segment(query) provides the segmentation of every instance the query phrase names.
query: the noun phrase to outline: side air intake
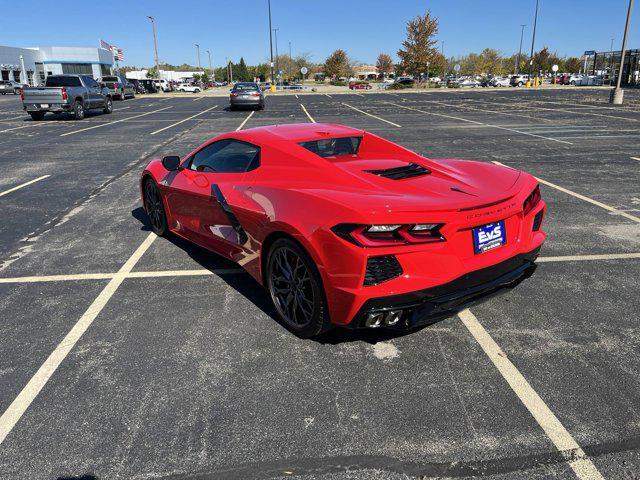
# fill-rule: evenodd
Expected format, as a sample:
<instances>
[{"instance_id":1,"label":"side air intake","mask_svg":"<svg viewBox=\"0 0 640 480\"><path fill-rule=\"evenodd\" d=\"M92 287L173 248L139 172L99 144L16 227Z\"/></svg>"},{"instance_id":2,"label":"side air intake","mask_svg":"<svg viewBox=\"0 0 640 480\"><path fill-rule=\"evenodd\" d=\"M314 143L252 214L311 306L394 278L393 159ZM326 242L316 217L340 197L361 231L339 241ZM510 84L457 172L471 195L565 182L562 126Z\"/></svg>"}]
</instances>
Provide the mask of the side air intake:
<instances>
[{"instance_id":1,"label":"side air intake","mask_svg":"<svg viewBox=\"0 0 640 480\"><path fill-rule=\"evenodd\" d=\"M386 178L394 180L400 180L425 175L431 173L428 169L420 165L413 163L409 163L408 165L399 167L377 170L364 170L366 172Z\"/></svg>"}]
</instances>

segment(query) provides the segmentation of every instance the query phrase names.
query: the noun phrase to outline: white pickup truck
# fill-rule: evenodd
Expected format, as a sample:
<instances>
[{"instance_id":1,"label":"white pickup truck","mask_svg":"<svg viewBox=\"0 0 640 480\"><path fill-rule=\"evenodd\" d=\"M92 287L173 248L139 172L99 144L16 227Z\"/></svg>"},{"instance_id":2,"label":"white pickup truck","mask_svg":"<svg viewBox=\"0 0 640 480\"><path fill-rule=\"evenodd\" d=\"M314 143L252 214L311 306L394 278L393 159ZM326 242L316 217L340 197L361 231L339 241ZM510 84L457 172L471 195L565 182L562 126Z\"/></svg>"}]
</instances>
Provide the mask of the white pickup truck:
<instances>
[{"instance_id":1,"label":"white pickup truck","mask_svg":"<svg viewBox=\"0 0 640 480\"><path fill-rule=\"evenodd\" d=\"M51 75L46 78L45 87L27 87L22 90L21 95L24 110L36 121L42 120L47 112L59 114L65 112L73 113L74 117L78 120L84 119L86 109L100 109L107 114L112 113L113 107L112 98L107 88L94 80L90 75Z\"/></svg>"}]
</instances>

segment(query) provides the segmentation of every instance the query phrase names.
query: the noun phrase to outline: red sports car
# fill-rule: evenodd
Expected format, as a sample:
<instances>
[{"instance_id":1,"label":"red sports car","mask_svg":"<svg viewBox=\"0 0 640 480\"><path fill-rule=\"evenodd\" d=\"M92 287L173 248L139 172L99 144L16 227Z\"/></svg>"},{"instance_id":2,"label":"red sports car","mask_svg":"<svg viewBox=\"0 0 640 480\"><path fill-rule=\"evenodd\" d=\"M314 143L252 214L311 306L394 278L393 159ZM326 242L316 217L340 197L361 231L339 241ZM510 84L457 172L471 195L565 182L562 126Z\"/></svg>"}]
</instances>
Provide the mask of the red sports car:
<instances>
[{"instance_id":1,"label":"red sports car","mask_svg":"<svg viewBox=\"0 0 640 480\"><path fill-rule=\"evenodd\" d=\"M359 90L367 90L372 89L372 85L367 82L361 82L354 81L349 83L348 87L352 90L358 89Z\"/></svg>"},{"instance_id":2,"label":"red sports car","mask_svg":"<svg viewBox=\"0 0 640 480\"><path fill-rule=\"evenodd\" d=\"M355 328L413 328L452 314L531 275L538 252L547 235L541 228L546 209L536 179L525 172L488 163L450 159L428 159L371 133L336 124L291 124L256 128L224 134L209 140L182 159L173 155L149 162L141 177L142 198L154 232L161 236L171 232L236 262L268 290L282 322L300 337L319 335L334 325Z\"/></svg>"}]
</instances>

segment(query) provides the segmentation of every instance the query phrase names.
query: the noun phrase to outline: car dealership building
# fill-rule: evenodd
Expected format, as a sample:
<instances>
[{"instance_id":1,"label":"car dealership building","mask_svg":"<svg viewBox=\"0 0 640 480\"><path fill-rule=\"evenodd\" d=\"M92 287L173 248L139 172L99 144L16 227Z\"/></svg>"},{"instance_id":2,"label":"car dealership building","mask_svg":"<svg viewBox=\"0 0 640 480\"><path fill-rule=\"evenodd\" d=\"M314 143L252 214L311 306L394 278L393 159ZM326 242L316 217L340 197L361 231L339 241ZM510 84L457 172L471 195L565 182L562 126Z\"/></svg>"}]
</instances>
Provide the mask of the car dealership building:
<instances>
[{"instance_id":1,"label":"car dealership building","mask_svg":"<svg viewBox=\"0 0 640 480\"><path fill-rule=\"evenodd\" d=\"M0 80L13 80L31 85L43 83L47 75L68 73L75 74L88 74L96 78L112 73L114 61L112 52L106 49L94 47L54 47L56 46L25 48L0 46Z\"/></svg>"}]
</instances>

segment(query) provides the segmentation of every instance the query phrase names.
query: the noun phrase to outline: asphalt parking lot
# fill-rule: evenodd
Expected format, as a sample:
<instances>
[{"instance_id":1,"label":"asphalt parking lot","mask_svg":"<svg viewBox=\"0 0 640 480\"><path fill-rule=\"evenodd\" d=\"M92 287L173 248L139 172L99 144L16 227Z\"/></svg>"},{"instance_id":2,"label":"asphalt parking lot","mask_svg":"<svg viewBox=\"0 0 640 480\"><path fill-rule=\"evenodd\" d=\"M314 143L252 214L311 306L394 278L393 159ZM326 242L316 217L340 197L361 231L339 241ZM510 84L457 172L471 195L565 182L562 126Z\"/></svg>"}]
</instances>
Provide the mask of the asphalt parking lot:
<instances>
[{"instance_id":1,"label":"asphalt parking lot","mask_svg":"<svg viewBox=\"0 0 640 480\"><path fill-rule=\"evenodd\" d=\"M89 114L84 121L51 118L37 123L20 111L19 97L0 97L0 206L3 221L0 233L0 479L37 479L74 478L262 478L339 479L464 478L486 475L498 479L597 478L640 478L640 91L627 91L625 106L611 107L605 89L554 90L510 89L415 93L387 92L269 96L264 112L228 111L225 97L145 97L116 103L113 115ZM376 133L432 158L461 158L495 162L529 171L539 178L548 209L545 227L549 235L536 274L511 292L411 334L335 332L318 340L298 340L276 321L267 294L235 265L177 239L154 238L147 225L136 184L147 160L169 154L183 155L220 132L269 124L312 121L341 123Z\"/></svg>"}]
</instances>

